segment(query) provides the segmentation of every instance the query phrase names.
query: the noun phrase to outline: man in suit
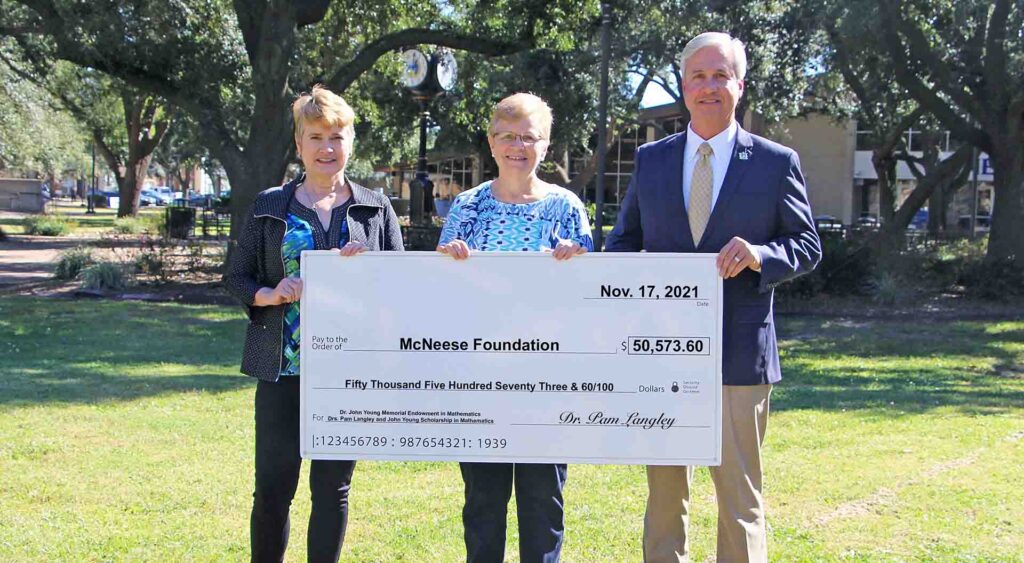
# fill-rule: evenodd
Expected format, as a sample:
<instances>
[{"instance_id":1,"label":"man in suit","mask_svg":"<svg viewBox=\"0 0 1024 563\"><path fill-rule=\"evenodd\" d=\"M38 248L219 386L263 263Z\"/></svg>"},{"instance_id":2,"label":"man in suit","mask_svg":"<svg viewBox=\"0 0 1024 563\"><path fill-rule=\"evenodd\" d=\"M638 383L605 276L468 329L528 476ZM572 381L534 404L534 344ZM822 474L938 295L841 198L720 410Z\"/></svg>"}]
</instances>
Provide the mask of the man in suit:
<instances>
[{"instance_id":1,"label":"man in suit","mask_svg":"<svg viewBox=\"0 0 1024 563\"><path fill-rule=\"evenodd\" d=\"M607 240L606 251L694 252L717 253L716 267L724 279L723 330L722 465L710 468L719 508L717 550L718 561L768 561L760 450L766 430L772 385L781 379L773 313L773 288L779 283L812 270L820 259L822 246L815 230L798 158L793 150L744 131L736 122L735 110L744 88L746 57L742 43L723 33L704 33L689 41L681 55L684 102L692 118L686 131L640 147L636 153L634 172L617 223ZM647 466L649 494L644 524L643 553L646 562L687 561L690 467Z\"/></svg>"}]
</instances>

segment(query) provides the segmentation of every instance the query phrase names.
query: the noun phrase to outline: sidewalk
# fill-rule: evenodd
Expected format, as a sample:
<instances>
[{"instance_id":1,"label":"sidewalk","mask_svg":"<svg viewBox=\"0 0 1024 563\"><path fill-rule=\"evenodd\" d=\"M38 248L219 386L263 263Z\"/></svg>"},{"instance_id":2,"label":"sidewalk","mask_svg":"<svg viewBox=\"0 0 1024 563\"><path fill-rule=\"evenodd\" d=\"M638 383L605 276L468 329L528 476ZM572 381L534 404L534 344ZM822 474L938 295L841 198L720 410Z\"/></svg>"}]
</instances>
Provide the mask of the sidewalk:
<instances>
[{"instance_id":1,"label":"sidewalk","mask_svg":"<svg viewBox=\"0 0 1024 563\"><path fill-rule=\"evenodd\" d=\"M19 235L8 235L8 239L0 243L0 290L9 289L13 286L28 283L45 281L51 279L56 259L63 250L87 243L88 239L78 238Z\"/></svg>"}]
</instances>

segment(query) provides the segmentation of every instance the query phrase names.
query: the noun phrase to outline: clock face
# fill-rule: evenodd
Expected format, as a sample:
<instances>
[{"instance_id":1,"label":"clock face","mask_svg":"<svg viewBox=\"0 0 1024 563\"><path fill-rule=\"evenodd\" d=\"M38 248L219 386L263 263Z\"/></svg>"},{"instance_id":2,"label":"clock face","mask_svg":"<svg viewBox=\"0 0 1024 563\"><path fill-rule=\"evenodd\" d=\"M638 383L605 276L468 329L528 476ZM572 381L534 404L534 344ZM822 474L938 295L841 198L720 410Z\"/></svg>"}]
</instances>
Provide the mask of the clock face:
<instances>
[{"instance_id":1,"label":"clock face","mask_svg":"<svg viewBox=\"0 0 1024 563\"><path fill-rule=\"evenodd\" d=\"M428 62L426 56L418 50L411 49L403 52L401 56L405 64L405 69L402 75L402 83L409 88L415 88L423 84L427 77L428 71Z\"/></svg>"},{"instance_id":2,"label":"clock face","mask_svg":"<svg viewBox=\"0 0 1024 563\"><path fill-rule=\"evenodd\" d=\"M454 87L457 76L457 67L455 59L451 52L445 52L438 55L437 66L437 76L439 84L443 90L449 91Z\"/></svg>"}]
</instances>

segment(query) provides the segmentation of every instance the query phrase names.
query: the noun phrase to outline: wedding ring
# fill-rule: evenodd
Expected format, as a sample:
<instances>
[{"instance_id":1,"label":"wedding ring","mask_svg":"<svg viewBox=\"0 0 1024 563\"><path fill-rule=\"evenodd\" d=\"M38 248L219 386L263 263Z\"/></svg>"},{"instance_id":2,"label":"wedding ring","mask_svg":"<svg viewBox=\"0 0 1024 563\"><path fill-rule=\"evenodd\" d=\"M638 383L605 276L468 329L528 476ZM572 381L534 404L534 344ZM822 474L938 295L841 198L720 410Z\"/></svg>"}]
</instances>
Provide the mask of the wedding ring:
<instances>
[{"instance_id":1,"label":"wedding ring","mask_svg":"<svg viewBox=\"0 0 1024 563\"><path fill-rule=\"evenodd\" d=\"M740 262L741 260L739 256L735 256L734 258L734 262Z\"/></svg>"}]
</instances>

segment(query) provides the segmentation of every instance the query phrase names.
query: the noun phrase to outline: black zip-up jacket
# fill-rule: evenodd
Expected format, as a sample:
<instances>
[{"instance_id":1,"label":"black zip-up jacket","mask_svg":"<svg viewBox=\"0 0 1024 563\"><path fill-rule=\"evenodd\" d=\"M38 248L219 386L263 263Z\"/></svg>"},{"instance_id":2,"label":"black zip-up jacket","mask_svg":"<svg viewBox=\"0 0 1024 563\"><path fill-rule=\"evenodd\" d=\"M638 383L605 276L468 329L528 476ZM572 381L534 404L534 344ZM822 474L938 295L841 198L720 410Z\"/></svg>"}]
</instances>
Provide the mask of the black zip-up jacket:
<instances>
[{"instance_id":1,"label":"black zip-up jacket","mask_svg":"<svg viewBox=\"0 0 1024 563\"><path fill-rule=\"evenodd\" d=\"M223 279L226 288L246 309L249 319L241 367L242 373L268 381L277 381L281 369L284 305L258 307L254 306L255 293L263 287L273 288L285 277L282 247L288 209L297 187L305 177L300 177L285 185L265 190L258 195L248 215ZM404 247L397 217L387 197L349 181L352 193L352 200L346 217L350 241L363 243L372 251L403 251Z\"/></svg>"}]
</instances>

